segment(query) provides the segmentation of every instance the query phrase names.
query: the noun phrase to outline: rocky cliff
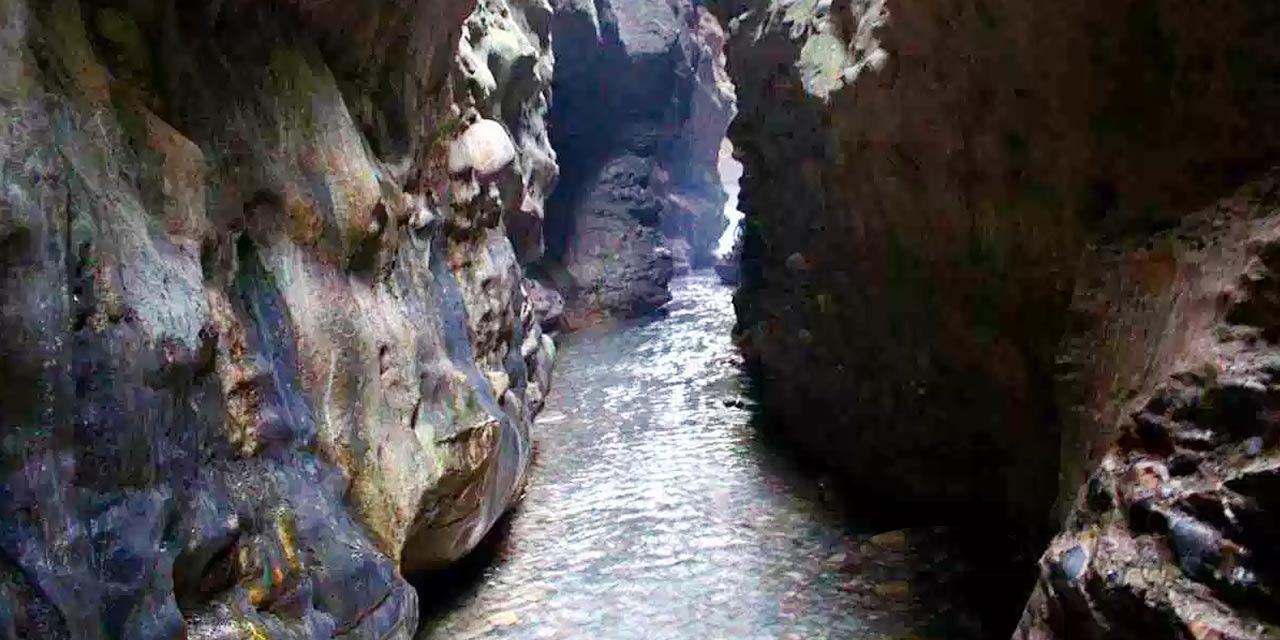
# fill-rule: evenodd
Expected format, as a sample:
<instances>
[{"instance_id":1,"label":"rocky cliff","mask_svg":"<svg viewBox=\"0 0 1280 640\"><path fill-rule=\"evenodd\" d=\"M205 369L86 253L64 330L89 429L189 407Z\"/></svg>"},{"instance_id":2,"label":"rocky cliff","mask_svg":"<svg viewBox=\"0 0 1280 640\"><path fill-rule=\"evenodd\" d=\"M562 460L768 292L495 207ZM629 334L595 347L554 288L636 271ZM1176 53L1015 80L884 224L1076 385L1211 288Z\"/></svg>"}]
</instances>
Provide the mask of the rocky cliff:
<instances>
[{"instance_id":1,"label":"rocky cliff","mask_svg":"<svg viewBox=\"0 0 1280 640\"><path fill-rule=\"evenodd\" d=\"M1069 399L1062 449L1064 504L1071 506L1064 528L1041 559L1040 579L1016 636L1020 639L1185 638L1259 639L1280 637L1276 589L1280 568L1274 541L1280 532L1280 437L1274 410L1280 400L1280 354L1274 345L1280 318L1275 302L1280 264L1280 175L1272 174L1134 246L1124 242L1098 242L1085 253L1070 310L1073 321L1062 352L1064 400Z\"/></svg>"},{"instance_id":2,"label":"rocky cliff","mask_svg":"<svg viewBox=\"0 0 1280 640\"><path fill-rule=\"evenodd\" d=\"M354 2L0 0L0 417L0 637L83 638L409 638L415 629L416 597L400 575L451 560L472 546L519 492L529 455L528 427L547 387L553 349L523 292L517 256L537 251L543 197L556 173L542 120L548 104L550 7L539 1L377 0Z\"/></svg>"},{"instance_id":3,"label":"rocky cliff","mask_svg":"<svg viewBox=\"0 0 1280 640\"><path fill-rule=\"evenodd\" d=\"M1202 6L1161 0L1066 3L961 0L941 3L910 0L720 0L715 9L730 23L729 64L741 112L730 133L746 168L741 200L746 219L739 313L741 338L761 370L766 398L790 435L843 469L867 491L898 501L1013 516L1038 540L1067 519L1023 628L1028 637L1259 637L1274 605L1266 544L1276 495L1267 478L1275 433L1268 366L1275 320L1267 315L1270 205L1266 186L1203 213L1194 213L1262 174L1280 155L1279 15L1270 4L1241 0ZM1209 614L1236 617L1216 627ZM1076 499L1086 484L1099 495Z\"/></svg>"},{"instance_id":4,"label":"rocky cliff","mask_svg":"<svg viewBox=\"0 0 1280 640\"><path fill-rule=\"evenodd\" d=\"M708 264L725 223L721 213L724 197L717 170L717 152L733 113L732 89L724 76L720 28L713 16L688 0L556 0L553 32L557 63L551 121L554 146L564 159L562 178L548 205L546 274L568 298L567 322L572 325L589 323L601 317L636 315L658 308L671 299L666 287L673 274L697 264Z\"/></svg>"}]
</instances>

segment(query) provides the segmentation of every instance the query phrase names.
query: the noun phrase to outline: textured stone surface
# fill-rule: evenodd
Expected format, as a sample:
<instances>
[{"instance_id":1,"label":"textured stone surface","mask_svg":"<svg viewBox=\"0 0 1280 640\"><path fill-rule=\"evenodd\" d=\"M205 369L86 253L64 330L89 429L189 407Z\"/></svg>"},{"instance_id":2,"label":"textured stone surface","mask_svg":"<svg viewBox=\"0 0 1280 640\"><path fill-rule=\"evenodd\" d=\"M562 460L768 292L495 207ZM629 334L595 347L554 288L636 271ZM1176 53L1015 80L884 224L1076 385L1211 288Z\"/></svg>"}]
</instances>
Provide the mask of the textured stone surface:
<instances>
[{"instance_id":1,"label":"textured stone surface","mask_svg":"<svg viewBox=\"0 0 1280 640\"><path fill-rule=\"evenodd\" d=\"M1222 350L1220 367L1231 367L1240 342L1217 334L1220 310L1209 308L1170 319L1166 300L1196 297L1197 279L1173 276L1194 268L1195 252L1138 260L1135 253L1196 211L1262 174L1280 157L1278 13L1271 4L1242 0L1204 5L1166 0L1061 3L1000 1L831 0L723 0L712 3L730 25L729 72L738 88L740 114L730 133L746 167L741 204L747 214L739 311L741 339L759 366L767 404L796 439L844 469L864 487L896 501L1014 516L1034 539L1048 539L1095 468L1112 480L1130 476L1145 454L1123 443L1134 399L1165 385L1189 385L1194 393L1213 395L1221 383L1179 378L1209 350ZM1223 606L1244 622L1267 618L1269 587L1222 586L1162 555L1224 539L1247 548L1227 522L1167 515L1147 519L1116 509L1084 506L1075 520L1126 518L1118 530L1098 526L1111 556L1085 578L1089 599L1064 606L1066 589L1054 584L1050 599L1078 628L1052 627L1062 637L1254 637L1228 625L1217 632L1178 620L1199 620L1196 607ZM1216 453L1183 469L1246 474L1251 462ZM1209 413L1186 418L1207 434L1233 430L1234 418ZM1137 261L1144 275L1128 275L1096 253L1110 248ZM1082 529L1070 527L1050 558L1071 550ZM1251 488L1263 520L1272 494ZM1209 446L1243 447L1247 438L1230 436ZM1065 565L1084 565L1087 550L1067 553ZM1133 630L1098 631L1129 617ZM1250 347L1260 355L1273 351L1265 339ZM1248 321L1269 336L1266 317Z\"/></svg>"},{"instance_id":2,"label":"textured stone surface","mask_svg":"<svg viewBox=\"0 0 1280 640\"><path fill-rule=\"evenodd\" d=\"M718 149L733 112L731 88L724 73L721 47L723 33L709 12L686 0L564 0L556 2L554 26L557 63L552 121L555 146L564 159L563 176L549 204L547 277L567 296L569 325L583 324L607 317L637 315L662 306L670 299L666 285L674 273L708 263L725 223L722 211L724 196L717 171Z\"/></svg>"},{"instance_id":3,"label":"textured stone surface","mask_svg":"<svg viewBox=\"0 0 1280 640\"><path fill-rule=\"evenodd\" d=\"M523 291L517 253L507 234L531 248L555 166L542 122L550 79L549 6L536 2L413 0L250 2L99 2L0 0L0 417L0 637L109 638L411 637L417 615L416 597L400 573L448 561L469 549L517 495L529 457L528 428L548 383L552 347ZM450 149L461 135L471 157L450 167ZM486 145L465 142L477 125Z\"/></svg>"},{"instance_id":4,"label":"textured stone surface","mask_svg":"<svg viewBox=\"0 0 1280 640\"><path fill-rule=\"evenodd\" d=\"M1280 183L1274 175L1187 219L1173 230L1153 235L1144 247L1100 243L1088 252L1073 305L1076 329L1068 357L1078 420L1067 422L1064 458L1092 455L1099 460L1075 497L1064 530L1052 543L1040 562L1040 580L1016 637L1021 639L1182 638L1280 638L1276 584L1280 569L1274 541L1280 532L1276 407L1280 401L1280 352L1274 347L1280 309L1274 302L1280 267Z\"/></svg>"},{"instance_id":5,"label":"textured stone surface","mask_svg":"<svg viewBox=\"0 0 1280 640\"><path fill-rule=\"evenodd\" d=\"M1044 4L1020 2L730 1L715 3L732 22L729 69L739 89L739 116L730 133L746 167L742 199L747 218L740 327L765 375L770 402L806 441L894 497L1006 505L1038 522L1057 493L1058 426L1054 398L1055 363L1079 260L1087 241L1101 234L1140 238L1240 184L1280 151L1280 129L1270 114L1280 103L1273 75L1280 53L1269 36L1278 18L1267 6L1243 1L1204 7L1155 0Z\"/></svg>"}]
</instances>

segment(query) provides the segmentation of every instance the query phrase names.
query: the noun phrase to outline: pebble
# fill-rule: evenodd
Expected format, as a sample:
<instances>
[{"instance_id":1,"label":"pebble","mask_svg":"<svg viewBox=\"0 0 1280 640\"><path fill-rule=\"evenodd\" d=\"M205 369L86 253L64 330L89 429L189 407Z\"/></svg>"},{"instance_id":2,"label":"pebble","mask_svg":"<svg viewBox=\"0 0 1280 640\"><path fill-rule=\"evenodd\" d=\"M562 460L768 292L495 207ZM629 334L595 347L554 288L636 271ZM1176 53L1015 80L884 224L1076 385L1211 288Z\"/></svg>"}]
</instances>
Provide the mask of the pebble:
<instances>
[{"instance_id":1,"label":"pebble","mask_svg":"<svg viewBox=\"0 0 1280 640\"><path fill-rule=\"evenodd\" d=\"M519 617L515 612L505 611L493 615L489 618L489 622L496 627L506 627L515 625L519 623Z\"/></svg>"},{"instance_id":2,"label":"pebble","mask_svg":"<svg viewBox=\"0 0 1280 640\"><path fill-rule=\"evenodd\" d=\"M894 550L904 550L908 548L907 530L896 530L879 534L874 536L868 540L869 544L883 549Z\"/></svg>"},{"instance_id":3,"label":"pebble","mask_svg":"<svg viewBox=\"0 0 1280 640\"><path fill-rule=\"evenodd\" d=\"M893 582L874 585L871 590L877 595L881 597L898 600L905 600L910 599L911 595L909 585L904 582Z\"/></svg>"}]
</instances>

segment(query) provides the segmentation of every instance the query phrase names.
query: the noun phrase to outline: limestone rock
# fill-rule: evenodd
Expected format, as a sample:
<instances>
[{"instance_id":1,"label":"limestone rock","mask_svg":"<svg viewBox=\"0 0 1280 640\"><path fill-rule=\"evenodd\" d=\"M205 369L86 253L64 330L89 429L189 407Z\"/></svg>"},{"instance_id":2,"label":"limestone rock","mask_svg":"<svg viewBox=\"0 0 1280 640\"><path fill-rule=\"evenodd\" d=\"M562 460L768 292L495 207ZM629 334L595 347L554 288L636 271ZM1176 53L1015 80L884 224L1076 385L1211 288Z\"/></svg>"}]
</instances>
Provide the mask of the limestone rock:
<instances>
[{"instance_id":1,"label":"limestone rock","mask_svg":"<svg viewBox=\"0 0 1280 640\"><path fill-rule=\"evenodd\" d=\"M1142 231L1167 225L1261 170L1280 148L1280 128L1268 114L1280 106L1273 79L1257 70L1276 68L1280 50L1259 25L1276 26L1276 16L1246 1L1206 8L1159 2L1045 4L1008 2L935 5L926 2L723 0L711 3L730 27L729 66L740 100L731 136L745 167L741 206L746 213L739 326L769 381L763 390L771 405L799 438L892 498L1006 506L1023 522L1042 522L1057 493L1059 439L1055 393L1059 341L1064 338L1077 265L1089 241L1102 235L1129 235L1143 243ZM801 326L812 334L811 345L797 337Z\"/></svg>"},{"instance_id":2,"label":"limestone rock","mask_svg":"<svg viewBox=\"0 0 1280 640\"><path fill-rule=\"evenodd\" d=\"M511 165L516 157L516 151L511 139L503 125L493 120L481 119L472 125L456 140L450 146L448 162L449 171L454 174L472 170L483 178L491 177Z\"/></svg>"},{"instance_id":3,"label":"limestone rock","mask_svg":"<svg viewBox=\"0 0 1280 640\"><path fill-rule=\"evenodd\" d=\"M0 362L0 487L0 636L67 638L411 638L416 628L418 601L400 573L450 561L471 549L519 492L529 457L528 428L549 383L550 363L538 323L521 292L522 274L507 222L538 211L555 166L542 123L549 88L548 7L537 2L418 0L112 3L0 0ZM520 55L488 55L489 94L471 90L477 69L459 42L464 23L470 39L501 28ZM449 173L450 144L478 121L483 144L463 144L473 174L512 166L481 186ZM527 358L519 348L531 331L539 348Z\"/></svg>"},{"instance_id":4,"label":"limestone rock","mask_svg":"<svg viewBox=\"0 0 1280 640\"><path fill-rule=\"evenodd\" d=\"M955 518L1005 518L1020 524L1027 544L1039 544L1073 514L1042 565L1041 596L1029 609L1022 633L1028 638L1275 637L1271 558L1248 542L1270 527L1273 496L1254 465L1264 466L1271 435L1255 407L1268 406L1274 318L1250 287L1271 281L1265 269L1241 271L1235 248L1199 228L1181 229L1202 207L1264 174L1280 152L1277 13L1246 0L1202 5L1161 1L988 2L716 0L711 4L730 28L729 66L740 100L730 135L745 166L739 338L760 371L765 403L792 438L845 471L854 482L895 505L926 504ZM1269 245L1264 196L1222 199L1217 228L1235 230L1234 243ZM1241 298L1252 300L1231 319L1221 315ZM1248 475L1248 497L1226 485ZM1249 218L1264 220L1250 233L1236 228ZM1215 361L1213 376L1198 368Z\"/></svg>"},{"instance_id":5,"label":"limestone rock","mask_svg":"<svg viewBox=\"0 0 1280 640\"><path fill-rule=\"evenodd\" d=\"M1272 295L1280 270L1280 176L1273 175L1183 221L1176 229L1154 235L1148 245L1136 251L1122 244L1101 244L1088 253L1075 301L1080 322L1072 352L1075 365L1073 396L1094 397L1111 392L1115 379L1127 385L1098 418L1068 423L1063 452L1069 481L1065 526L1040 560L1040 578L1017 633L1018 639L1179 637L1260 639L1276 637L1274 580L1280 567L1274 544L1280 500L1276 426L1265 408L1277 400L1276 351L1270 338L1278 318Z\"/></svg>"},{"instance_id":6,"label":"limestone rock","mask_svg":"<svg viewBox=\"0 0 1280 640\"><path fill-rule=\"evenodd\" d=\"M538 323L547 331L553 331L559 328L564 311L564 300L560 293L553 288L535 279L530 278L525 280L525 291Z\"/></svg>"}]
</instances>

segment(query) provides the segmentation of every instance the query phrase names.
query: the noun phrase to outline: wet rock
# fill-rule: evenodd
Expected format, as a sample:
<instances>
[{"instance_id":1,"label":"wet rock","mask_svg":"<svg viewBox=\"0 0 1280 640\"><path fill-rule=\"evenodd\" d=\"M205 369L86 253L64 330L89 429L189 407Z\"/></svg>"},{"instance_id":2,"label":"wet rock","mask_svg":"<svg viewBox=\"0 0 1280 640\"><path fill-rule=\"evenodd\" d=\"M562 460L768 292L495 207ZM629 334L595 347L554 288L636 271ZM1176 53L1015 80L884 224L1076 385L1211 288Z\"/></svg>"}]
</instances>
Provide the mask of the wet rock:
<instances>
[{"instance_id":1,"label":"wet rock","mask_svg":"<svg viewBox=\"0 0 1280 640\"><path fill-rule=\"evenodd\" d=\"M554 140L563 160L563 174L549 205L547 271L559 272L550 279L566 298L570 323L575 326L651 312L669 302L668 283L672 276L708 264L726 223L723 213L725 195L718 174L719 149L733 111L732 91L724 71L720 43L724 35L714 17L694 2L657 0L575 2L566 0L555 2L556 99L552 112Z\"/></svg>"},{"instance_id":2,"label":"wet rock","mask_svg":"<svg viewBox=\"0 0 1280 640\"><path fill-rule=\"evenodd\" d=\"M909 546L908 530L902 529L878 534L868 539L867 544L881 549L895 551L905 551Z\"/></svg>"},{"instance_id":3,"label":"wet rock","mask_svg":"<svg viewBox=\"0 0 1280 640\"><path fill-rule=\"evenodd\" d=\"M911 597L910 585L905 582L892 582L873 585L870 590L877 596L892 600L909 600Z\"/></svg>"},{"instance_id":4,"label":"wet rock","mask_svg":"<svg viewBox=\"0 0 1280 640\"><path fill-rule=\"evenodd\" d=\"M370 0L350 3L95 3L0 1L0 164L0 411L6 427L0 459L0 635L23 637L231 638L296 637L410 638L416 630L417 600L401 573L455 559L470 549L512 502L528 468L530 423L550 383L551 349L524 294L516 242L541 247L540 225L517 233L518 221L537 218L556 168L543 123L550 83L549 16L545 3Z\"/></svg>"},{"instance_id":5,"label":"wet rock","mask_svg":"<svg viewBox=\"0 0 1280 640\"><path fill-rule=\"evenodd\" d=\"M1159 303L1117 305L1098 317L1094 335L1115 335L1126 327L1173 323L1175 333L1150 335L1143 351L1125 352L1126 346L1099 342L1105 353L1126 355L1130 360L1098 359L1079 384L1105 386L1116 374L1102 366L1147 370L1120 419L1116 435L1092 470L1059 534L1041 560L1041 577L1022 619L1017 638L1173 637L1191 628L1194 637L1268 638L1271 619L1264 611L1275 598L1271 581L1280 566L1268 540L1274 531L1275 486L1245 481L1257 470L1276 467L1265 451L1250 452L1257 419L1255 407L1270 405L1272 391L1258 391L1255 381L1273 389L1267 365L1271 344L1241 337L1238 331L1223 331L1224 325L1241 326L1230 305L1198 304L1193 300L1222 300L1235 281L1256 278L1253 260L1276 242L1270 221L1280 218L1280 203L1275 197L1276 176L1246 187L1229 200L1190 216L1170 235L1199 238L1171 251L1173 281L1167 284L1181 293ZM1151 272L1120 267L1149 258L1101 248L1086 273L1098 274L1094 285L1129 290L1135 279L1151 277ZM1246 217L1230 218L1226 212L1244 206ZM1254 305L1248 296L1233 299L1235 304Z\"/></svg>"},{"instance_id":6,"label":"wet rock","mask_svg":"<svg viewBox=\"0 0 1280 640\"><path fill-rule=\"evenodd\" d=\"M1088 551L1082 546L1078 544L1071 547L1061 554L1053 564L1053 577L1070 582L1077 581L1083 575L1088 563Z\"/></svg>"},{"instance_id":7,"label":"wet rock","mask_svg":"<svg viewBox=\"0 0 1280 640\"><path fill-rule=\"evenodd\" d=\"M564 300L562 295L553 288L535 279L527 279L524 281L526 294L532 306L533 311L544 330L549 331L554 331L559 328L564 312Z\"/></svg>"},{"instance_id":8,"label":"wet rock","mask_svg":"<svg viewBox=\"0 0 1280 640\"><path fill-rule=\"evenodd\" d=\"M1035 5L1001 2L950 6L946 11L922 2L787 2L780 0L716 0L710 4L730 28L729 66L741 110L730 135L745 168L740 208L746 213L739 325L765 380L763 403L796 439L895 503L984 504L1038 528L1050 503L1065 506L1114 433L1105 395L1055 399L1057 378L1070 364L1100 357L1087 345L1073 358L1058 346L1081 336L1074 325L1136 296L1152 304L1174 294L1165 244L1144 250L1146 279L1129 291L1092 292L1076 268L1095 239L1127 236L1131 247L1144 247L1152 230L1165 228L1266 170L1280 145L1280 131L1269 123L1280 96L1247 97L1275 80L1244 69L1273 69L1280 50L1256 30L1259 23L1275 27L1275 16L1246 1L1215 9L1164 2L1113 5L1095 0L1042 13ZM1113 340L1117 349L1165 330L1155 316L1149 326L1127 326ZM1065 446L1090 461L1072 464L1058 492L1058 457ZM1272 317L1253 304L1238 311L1242 317ZM1168 65L1143 57L1155 48L1165 53ZM808 329L813 347L795 330ZM1138 115L1158 111L1154 122Z\"/></svg>"},{"instance_id":9,"label":"wet rock","mask_svg":"<svg viewBox=\"0 0 1280 640\"><path fill-rule=\"evenodd\" d=\"M739 235L736 240L730 252L726 255L717 258L714 268L722 283L735 286L739 284L741 280L742 235Z\"/></svg>"},{"instance_id":10,"label":"wet rock","mask_svg":"<svg viewBox=\"0 0 1280 640\"><path fill-rule=\"evenodd\" d=\"M740 273L738 264L727 259L718 259L714 267L714 269L723 284L730 285L737 285L740 281Z\"/></svg>"},{"instance_id":11,"label":"wet rock","mask_svg":"<svg viewBox=\"0 0 1280 640\"><path fill-rule=\"evenodd\" d=\"M1030 541L1062 528L1044 561L1037 599L1028 609L1021 637L1258 637L1267 635L1275 597L1249 580L1275 572L1255 541L1271 517L1239 518L1245 504L1222 483L1266 458L1274 441L1269 363L1275 342L1274 176L1267 174L1280 147L1275 79L1257 72L1280 64L1280 46L1260 31L1280 27L1275 13L1249 1L1197 7L1173 2L973 3L718 0L710 4L732 28L728 50L741 113L730 134L745 167L741 207L746 214L738 311L740 339L761 375L763 403L792 438L890 502L951 506L950 518L972 518L976 508L1022 523ZM1084 572L1071 582L1052 579L1058 558L1076 545L1091 550Z\"/></svg>"}]
</instances>

